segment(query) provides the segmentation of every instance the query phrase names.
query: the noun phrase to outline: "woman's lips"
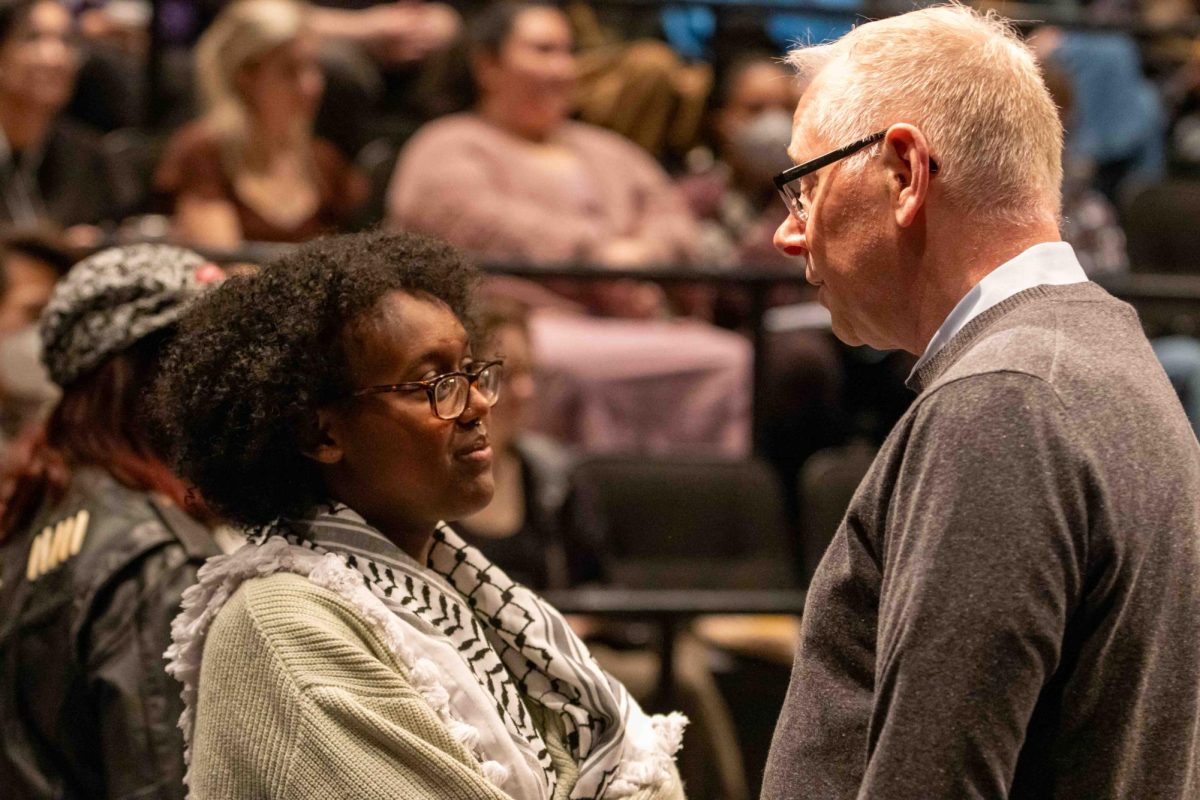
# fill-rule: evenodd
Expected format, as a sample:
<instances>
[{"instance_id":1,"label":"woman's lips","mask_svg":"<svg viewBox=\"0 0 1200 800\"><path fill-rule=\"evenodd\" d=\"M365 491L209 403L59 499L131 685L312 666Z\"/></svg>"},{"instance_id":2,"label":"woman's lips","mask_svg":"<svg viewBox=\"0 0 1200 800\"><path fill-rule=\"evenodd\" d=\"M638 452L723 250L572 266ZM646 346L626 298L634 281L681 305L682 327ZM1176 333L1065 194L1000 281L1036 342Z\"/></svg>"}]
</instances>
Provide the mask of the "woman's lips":
<instances>
[{"instance_id":1,"label":"woman's lips","mask_svg":"<svg viewBox=\"0 0 1200 800\"><path fill-rule=\"evenodd\" d=\"M483 437L460 449L455 454L455 458L470 463L486 463L491 461L493 452L488 439Z\"/></svg>"}]
</instances>

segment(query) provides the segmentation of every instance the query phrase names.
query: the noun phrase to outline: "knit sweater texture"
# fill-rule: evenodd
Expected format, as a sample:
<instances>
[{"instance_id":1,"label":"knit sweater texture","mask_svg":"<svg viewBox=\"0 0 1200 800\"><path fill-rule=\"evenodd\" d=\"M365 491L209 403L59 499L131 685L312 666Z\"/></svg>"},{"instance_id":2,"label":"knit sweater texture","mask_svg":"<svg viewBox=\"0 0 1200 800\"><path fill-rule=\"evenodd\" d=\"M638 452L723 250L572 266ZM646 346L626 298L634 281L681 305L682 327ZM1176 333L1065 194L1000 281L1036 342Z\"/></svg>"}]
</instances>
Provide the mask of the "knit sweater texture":
<instances>
[{"instance_id":1,"label":"knit sweater texture","mask_svg":"<svg viewBox=\"0 0 1200 800\"><path fill-rule=\"evenodd\" d=\"M978 316L915 375L913 386L920 394L886 441L859 489L812 582L789 694L776 731L763 789L766 800L842 798L1037 798L1179 800L1200 798L1200 446L1130 307L1088 283L1027 289Z\"/></svg>"},{"instance_id":2,"label":"knit sweater texture","mask_svg":"<svg viewBox=\"0 0 1200 800\"><path fill-rule=\"evenodd\" d=\"M296 574L278 573L242 583L217 616L205 642L192 746L191 797L329 800L351 797L423 800L505 800L509 797L487 781L477 760L455 738L412 684L406 667L399 663L360 612L337 595ZM554 800L566 800L579 771L565 746L562 726L553 715L527 699L527 704L548 747L558 779ZM632 800L683 800L682 788L677 775L670 784L636 794Z\"/></svg>"}]
</instances>

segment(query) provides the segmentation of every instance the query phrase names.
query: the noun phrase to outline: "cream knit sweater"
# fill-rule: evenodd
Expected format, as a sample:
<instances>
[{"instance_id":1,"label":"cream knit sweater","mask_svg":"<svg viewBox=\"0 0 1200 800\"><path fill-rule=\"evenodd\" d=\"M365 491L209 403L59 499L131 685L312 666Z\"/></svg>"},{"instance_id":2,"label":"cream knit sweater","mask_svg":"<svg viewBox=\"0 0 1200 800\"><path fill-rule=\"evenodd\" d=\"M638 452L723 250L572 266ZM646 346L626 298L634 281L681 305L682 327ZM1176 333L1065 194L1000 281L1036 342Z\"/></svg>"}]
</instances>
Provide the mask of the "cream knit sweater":
<instances>
[{"instance_id":1,"label":"cream knit sweater","mask_svg":"<svg viewBox=\"0 0 1200 800\"><path fill-rule=\"evenodd\" d=\"M269 798L315 800L358 798L421 800L505 800L509 797L486 780L477 760L454 738L425 699L413 688L406 670L357 610L337 595L296 574L278 573L244 582L218 614L205 642L191 753L190 784L192 798ZM558 779L555 800L566 800L577 778L577 768L564 745L559 721L526 699L552 756ZM683 800L683 791L676 772L670 783L635 795L631 800Z\"/></svg>"}]
</instances>

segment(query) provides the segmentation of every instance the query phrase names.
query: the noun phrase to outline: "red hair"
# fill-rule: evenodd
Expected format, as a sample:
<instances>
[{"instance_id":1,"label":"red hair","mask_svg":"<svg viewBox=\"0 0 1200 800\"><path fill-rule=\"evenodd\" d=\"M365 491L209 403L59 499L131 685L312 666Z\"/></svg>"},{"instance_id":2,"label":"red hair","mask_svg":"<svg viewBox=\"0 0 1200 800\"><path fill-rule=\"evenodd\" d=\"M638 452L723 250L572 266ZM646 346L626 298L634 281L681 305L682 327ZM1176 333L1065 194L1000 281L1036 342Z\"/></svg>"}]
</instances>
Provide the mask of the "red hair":
<instances>
[{"instance_id":1,"label":"red hair","mask_svg":"<svg viewBox=\"0 0 1200 800\"><path fill-rule=\"evenodd\" d=\"M199 519L206 516L204 508L158 454L146 426L140 398L154 377L163 335L155 334L142 340L71 383L46 421L17 438L0 480L0 541L31 523L35 514L44 504L58 502L64 496L74 470L88 465L101 469L132 490L161 493Z\"/></svg>"}]
</instances>

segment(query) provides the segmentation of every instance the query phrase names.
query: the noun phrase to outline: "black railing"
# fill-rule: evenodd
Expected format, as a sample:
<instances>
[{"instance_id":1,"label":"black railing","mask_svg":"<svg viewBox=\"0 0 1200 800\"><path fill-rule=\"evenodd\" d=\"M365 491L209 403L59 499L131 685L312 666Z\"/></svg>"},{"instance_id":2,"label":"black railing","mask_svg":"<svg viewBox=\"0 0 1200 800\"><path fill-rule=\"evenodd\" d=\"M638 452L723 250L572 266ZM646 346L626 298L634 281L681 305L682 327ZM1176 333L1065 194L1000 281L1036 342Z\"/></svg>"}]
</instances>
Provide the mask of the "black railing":
<instances>
[{"instance_id":1,"label":"black railing","mask_svg":"<svg viewBox=\"0 0 1200 800\"><path fill-rule=\"evenodd\" d=\"M650 621L659 629L659 668L656 703L662 707L668 706L674 698L674 673L673 668L676 636L684 626L696 618L708 615L802 615L806 599L805 592L798 590L737 590L679 589L655 590L609 587L550 591L543 593L545 598L562 613L632 621Z\"/></svg>"},{"instance_id":2,"label":"black railing","mask_svg":"<svg viewBox=\"0 0 1200 800\"><path fill-rule=\"evenodd\" d=\"M638 269L614 269L599 265L580 263L546 265L506 262L492 262L481 265L486 273L534 279L567 279L587 282L628 279L664 283L701 283L743 287L749 292L751 300L750 321L754 352L753 369L752 420L755 450L761 451L765 401L767 397L766 372L767 331L764 322L768 292L776 285L806 285L801 269L793 273L781 272L778 267L748 266L719 271L683 265L660 264ZM1200 273L1193 275L1142 274L1135 272L1099 282L1110 292L1145 311L1152 311L1155 319L1189 317L1194 331L1200 332ZM249 243L236 251L222 251L200 248L199 252L218 263L263 263L285 253L294 246L263 243Z\"/></svg>"}]
</instances>

